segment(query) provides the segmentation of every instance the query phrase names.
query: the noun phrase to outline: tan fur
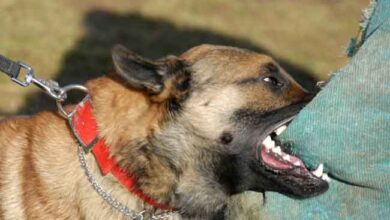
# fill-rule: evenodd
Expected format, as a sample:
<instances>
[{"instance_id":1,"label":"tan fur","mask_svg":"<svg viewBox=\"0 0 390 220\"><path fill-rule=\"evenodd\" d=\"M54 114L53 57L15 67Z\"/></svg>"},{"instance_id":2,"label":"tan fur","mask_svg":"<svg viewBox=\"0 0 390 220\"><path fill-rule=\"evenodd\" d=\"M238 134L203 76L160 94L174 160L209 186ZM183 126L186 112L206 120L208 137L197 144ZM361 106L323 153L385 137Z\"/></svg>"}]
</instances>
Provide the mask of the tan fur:
<instances>
[{"instance_id":1,"label":"tan fur","mask_svg":"<svg viewBox=\"0 0 390 220\"><path fill-rule=\"evenodd\" d=\"M291 104L306 94L296 82L289 91L277 96L254 86L238 86L237 82L246 78L260 76L259 66L269 62L274 62L270 57L237 49L206 45L192 49L178 58L190 64L193 74L193 81L197 83L197 89L191 95L179 116L172 122L165 105L169 98L183 96L185 92L176 91L173 86L181 79L173 77L166 82L164 91L157 95L150 95L144 92L130 89L114 76L105 76L89 81L87 85L92 99L100 136L105 138L112 154L116 156L122 166L132 172L136 172L139 187L148 195L162 203L174 203L173 194L183 192L193 196L193 201L201 204L204 200L216 205L209 208L217 208L220 201L228 198L222 191L215 191L206 187L211 180L203 177L196 167L199 160L211 165L214 161L213 152L209 153L210 157L204 157L202 146L215 145L221 132L231 129L232 125L227 119L236 110L243 107L264 110L275 109ZM3 120L0 125L0 220L21 219L125 219L122 215L105 203L92 188L80 167L77 154L77 144L64 119L52 112L44 112L31 117ZM95 177L112 195L135 211L152 208L126 190L110 175L102 177L92 155L88 154L87 159ZM171 165L158 156L158 155L178 155ZM166 153L157 154L151 153L156 150ZM156 147L153 140L161 140ZM196 197L200 191L204 196ZM199 149L192 146L196 142ZM222 150L216 148L209 151L217 151ZM187 136L186 131L194 133ZM178 141L181 136L187 137ZM176 219L182 218L177 214Z\"/></svg>"}]
</instances>

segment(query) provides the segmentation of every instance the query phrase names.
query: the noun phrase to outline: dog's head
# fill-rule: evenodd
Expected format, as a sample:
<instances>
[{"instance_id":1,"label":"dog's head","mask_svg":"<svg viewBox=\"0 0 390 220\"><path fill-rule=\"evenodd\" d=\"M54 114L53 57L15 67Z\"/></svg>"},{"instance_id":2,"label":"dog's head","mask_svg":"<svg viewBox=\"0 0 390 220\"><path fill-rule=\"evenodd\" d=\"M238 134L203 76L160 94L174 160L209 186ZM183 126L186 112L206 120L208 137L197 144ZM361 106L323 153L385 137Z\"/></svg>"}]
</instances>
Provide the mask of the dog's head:
<instances>
[{"instance_id":1,"label":"dog's head","mask_svg":"<svg viewBox=\"0 0 390 220\"><path fill-rule=\"evenodd\" d=\"M131 90L144 94L151 103L164 106L164 110L157 120L158 127L150 130L145 140L138 141L146 144L139 150L146 155L144 164L156 159L162 161L159 165L168 167L169 173L148 172L157 168L149 167L135 173L141 181L140 186L145 191L153 194L153 189L147 189L148 178L166 175L170 185L169 190L163 195L169 195L171 203L188 216L215 212L223 208L229 195L249 190L260 191L274 191L300 198L318 195L327 189L327 183L310 172L299 158L289 154L285 146L275 147L274 137L283 130L283 126L289 122L312 97L286 73L280 65L268 56L237 48L221 46L203 45L194 48L177 57L170 57L155 61L148 60L127 50L121 46L116 46L113 50L113 59L116 72ZM159 191L164 187L162 182Z\"/></svg>"}]
</instances>

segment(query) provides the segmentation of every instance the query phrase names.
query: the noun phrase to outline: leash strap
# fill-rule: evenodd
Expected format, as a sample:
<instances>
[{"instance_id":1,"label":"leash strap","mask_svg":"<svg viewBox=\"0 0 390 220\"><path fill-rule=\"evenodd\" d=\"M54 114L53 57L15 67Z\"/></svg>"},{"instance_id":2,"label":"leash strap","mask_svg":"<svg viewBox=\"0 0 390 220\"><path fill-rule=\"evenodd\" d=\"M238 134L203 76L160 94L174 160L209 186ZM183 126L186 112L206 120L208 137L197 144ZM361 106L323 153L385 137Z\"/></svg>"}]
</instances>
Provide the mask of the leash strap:
<instances>
[{"instance_id":1,"label":"leash strap","mask_svg":"<svg viewBox=\"0 0 390 220\"><path fill-rule=\"evenodd\" d=\"M13 78L17 78L17 77L19 74L21 69L21 65L20 64L9 59L1 55L0 56L0 71L4 72L6 74L10 77Z\"/></svg>"},{"instance_id":2,"label":"leash strap","mask_svg":"<svg viewBox=\"0 0 390 220\"><path fill-rule=\"evenodd\" d=\"M4 56L0 55L0 71L3 72L11 78L11 80L15 82L24 87L26 87L31 84L29 83L39 80L34 78L34 75L32 67L22 62L18 61L12 61L11 59L7 58ZM22 69L26 69L25 80L26 81L19 80L18 78L20 73Z\"/></svg>"}]
</instances>

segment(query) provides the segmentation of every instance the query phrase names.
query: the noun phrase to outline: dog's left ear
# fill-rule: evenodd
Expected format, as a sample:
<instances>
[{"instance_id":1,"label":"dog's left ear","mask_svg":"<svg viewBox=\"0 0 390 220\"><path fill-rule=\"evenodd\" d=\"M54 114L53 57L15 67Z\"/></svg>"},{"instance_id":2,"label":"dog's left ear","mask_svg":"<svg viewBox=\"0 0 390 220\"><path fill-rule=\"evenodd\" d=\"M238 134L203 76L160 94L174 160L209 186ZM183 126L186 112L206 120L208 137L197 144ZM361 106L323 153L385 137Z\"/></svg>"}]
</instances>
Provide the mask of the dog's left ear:
<instances>
[{"instance_id":1,"label":"dog's left ear","mask_svg":"<svg viewBox=\"0 0 390 220\"><path fill-rule=\"evenodd\" d=\"M154 62L140 56L121 45L115 45L112 50L112 57L115 69L117 74L128 83L129 86L135 89L142 90L147 92L151 94L157 94L161 93L164 89L164 80L166 76L168 69L163 62Z\"/></svg>"}]
</instances>

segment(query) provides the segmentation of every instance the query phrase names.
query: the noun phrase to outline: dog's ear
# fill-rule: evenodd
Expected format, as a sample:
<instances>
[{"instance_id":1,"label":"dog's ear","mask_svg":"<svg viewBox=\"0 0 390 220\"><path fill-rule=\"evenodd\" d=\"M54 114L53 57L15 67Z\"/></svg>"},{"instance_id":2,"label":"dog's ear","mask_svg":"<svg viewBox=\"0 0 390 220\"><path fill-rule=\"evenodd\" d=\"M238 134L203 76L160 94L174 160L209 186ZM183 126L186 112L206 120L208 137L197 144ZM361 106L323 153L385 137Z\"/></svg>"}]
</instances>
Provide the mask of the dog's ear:
<instances>
[{"instance_id":1,"label":"dog's ear","mask_svg":"<svg viewBox=\"0 0 390 220\"><path fill-rule=\"evenodd\" d=\"M163 64L164 63L154 62L140 56L121 45L115 45L112 50L112 57L115 70L118 75L128 83L130 87L141 90L145 91L152 94L158 94L163 91L164 87L164 80L167 69Z\"/></svg>"}]
</instances>

